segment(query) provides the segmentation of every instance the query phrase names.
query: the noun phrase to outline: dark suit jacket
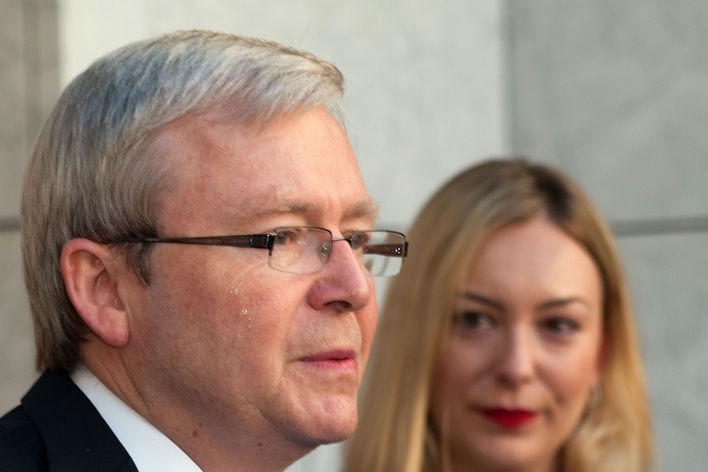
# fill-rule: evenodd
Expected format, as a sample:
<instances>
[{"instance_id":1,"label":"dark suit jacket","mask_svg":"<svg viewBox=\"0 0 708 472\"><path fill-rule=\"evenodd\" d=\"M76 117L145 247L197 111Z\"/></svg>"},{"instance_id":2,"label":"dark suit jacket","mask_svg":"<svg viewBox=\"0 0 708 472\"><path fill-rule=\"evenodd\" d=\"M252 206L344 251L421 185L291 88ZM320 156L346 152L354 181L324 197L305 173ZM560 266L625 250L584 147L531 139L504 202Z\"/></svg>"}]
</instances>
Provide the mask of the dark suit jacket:
<instances>
[{"instance_id":1,"label":"dark suit jacket","mask_svg":"<svg viewBox=\"0 0 708 472\"><path fill-rule=\"evenodd\" d=\"M21 404L0 419L0 472L24 472L47 471L84 472L106 471L115 472L138 472L136 467L126 451L92 404L64 371L53 371L44 373L23 398Z\"/></svg>"}]
</instances>

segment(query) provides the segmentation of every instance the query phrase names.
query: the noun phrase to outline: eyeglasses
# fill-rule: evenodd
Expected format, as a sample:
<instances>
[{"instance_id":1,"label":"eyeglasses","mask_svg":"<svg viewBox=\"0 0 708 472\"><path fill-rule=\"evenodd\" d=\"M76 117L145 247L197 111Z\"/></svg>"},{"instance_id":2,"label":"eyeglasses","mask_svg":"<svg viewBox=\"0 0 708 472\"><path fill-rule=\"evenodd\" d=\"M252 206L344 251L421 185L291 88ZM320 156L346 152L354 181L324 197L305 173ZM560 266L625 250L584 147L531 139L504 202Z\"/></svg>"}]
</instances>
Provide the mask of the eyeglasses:
<instances>
[{"instance_id":1,"label":"eyeglasses","mask_svg":"<svg viewBox=\"0 0 708 472\"><path fill-rule=\"evenodd\" d=\"M269 253L269 266L278 271L301 274L311 274L319 272L328 260L334 242L346 241L361 259L363 264L373 276L393 276L399 273L403 261L407 254L408 244L404 234L395 231L381 230L354 231L347 237L335 238L329 229L311 226L278 227L270 233L260 234L195 237L175 237L128 239L115 242L140 243L167 243L224 246L267 249Z\"/></svg>"}]
</instances>

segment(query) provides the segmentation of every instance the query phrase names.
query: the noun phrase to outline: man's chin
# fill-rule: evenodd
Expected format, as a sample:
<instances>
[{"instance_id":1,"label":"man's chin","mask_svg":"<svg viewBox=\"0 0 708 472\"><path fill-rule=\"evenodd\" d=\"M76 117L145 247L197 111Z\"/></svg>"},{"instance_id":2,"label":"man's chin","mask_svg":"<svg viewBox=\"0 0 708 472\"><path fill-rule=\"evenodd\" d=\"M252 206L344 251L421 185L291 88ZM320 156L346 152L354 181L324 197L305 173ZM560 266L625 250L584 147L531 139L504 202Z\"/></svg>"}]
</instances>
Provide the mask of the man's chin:
<instances>
[{"instance_id":1,"label":"man's chin","mask_svg":"<svg viewBox=\"0 0 708 472\"><path fill-rule=\"evenodd\" d=\"M321 419L314 424L311 433L312 443L314 446L340 442L348 439L355 431L358 421L356 410L346 410L348 411L330 412L321 416Z\"/></svg>"}]
</instances>

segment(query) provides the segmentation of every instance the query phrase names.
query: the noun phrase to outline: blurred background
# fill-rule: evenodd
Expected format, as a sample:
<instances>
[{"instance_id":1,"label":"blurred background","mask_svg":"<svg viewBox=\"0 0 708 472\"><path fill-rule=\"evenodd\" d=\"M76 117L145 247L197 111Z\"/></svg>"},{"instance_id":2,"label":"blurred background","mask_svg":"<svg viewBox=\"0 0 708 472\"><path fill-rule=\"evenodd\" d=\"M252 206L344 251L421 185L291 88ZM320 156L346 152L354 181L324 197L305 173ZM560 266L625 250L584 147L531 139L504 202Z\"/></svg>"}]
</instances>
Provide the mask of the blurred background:
<instances>
[{"instance_id":1,"label":"blurred background","mask_svg":"<svg viewBox=\"0 0 708 472\"><path fill-rule=\"evenodd\" d=\"M337 64L348 80L345 108L349 132L371 193L382 205L381 225L405 230L424 200L446 179L460 169L486 157L521 154L559 166L583 185L616 233L634 298L662 471L704 471L708 462L708 225L708 39L708 2L701 0L525 0L360 0L356 2L217 0L0 0L0 254L0 412L13 407L35 378L31 324L23 282L19 244L19 196L24 165L36 133L64 85L99 56L125 43L175 29L209 28L268 38L308 50ZM290 472L332 472L337 469L339 445L322 447L290 468Z\"/></svg>"}]
</instances>

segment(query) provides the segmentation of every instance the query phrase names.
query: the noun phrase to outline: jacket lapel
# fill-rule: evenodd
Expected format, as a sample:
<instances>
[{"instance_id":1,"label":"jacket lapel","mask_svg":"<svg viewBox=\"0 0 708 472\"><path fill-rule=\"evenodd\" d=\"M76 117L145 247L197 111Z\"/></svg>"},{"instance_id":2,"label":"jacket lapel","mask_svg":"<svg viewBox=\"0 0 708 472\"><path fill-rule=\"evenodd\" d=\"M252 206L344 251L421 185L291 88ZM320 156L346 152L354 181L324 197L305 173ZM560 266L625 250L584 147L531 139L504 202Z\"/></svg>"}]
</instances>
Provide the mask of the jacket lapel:
<instances>
[{"instance_id":1,"label":"jacket lapel","mask_svg":"<svg viewBox=\"0 0 708 472\"><path fill-rule=\"evenodd\" d=\"M48 371L42 375L22 400L23 407L42 435L46 446L49 470L80 472L85 471L138 472L128 454L93 405L64 371Z\"/></svg>"}]
</instances>

